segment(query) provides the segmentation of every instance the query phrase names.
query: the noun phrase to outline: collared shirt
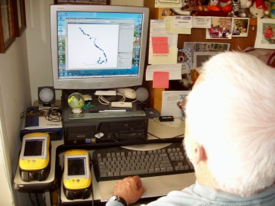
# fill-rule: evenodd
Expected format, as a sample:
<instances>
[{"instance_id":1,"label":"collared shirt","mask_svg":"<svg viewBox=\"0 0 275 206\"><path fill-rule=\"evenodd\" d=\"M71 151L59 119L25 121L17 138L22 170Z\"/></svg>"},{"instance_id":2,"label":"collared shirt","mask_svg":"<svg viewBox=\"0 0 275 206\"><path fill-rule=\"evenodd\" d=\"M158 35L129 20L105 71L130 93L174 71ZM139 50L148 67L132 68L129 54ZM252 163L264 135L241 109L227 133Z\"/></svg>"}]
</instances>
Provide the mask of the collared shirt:
<instances>
[{"instance_id":1,"label":"collared shirt","mask_svg":"<svg viewBox=\"0 0 275 206\"><path fill-rule=\"evenodd\" d=\"M170 192L167 196L159 198L159 199L146 205L148 206L211 206L270 206L275 206L275 185L267 189L260 193L247 197L242 197L240 196L217 191L203 186L198 183L195 184L190 186L191 187L186 188L181 191L174 191ZM108 206L122 206L117 204L108 204Z\"/></svg>"}]
</instances>

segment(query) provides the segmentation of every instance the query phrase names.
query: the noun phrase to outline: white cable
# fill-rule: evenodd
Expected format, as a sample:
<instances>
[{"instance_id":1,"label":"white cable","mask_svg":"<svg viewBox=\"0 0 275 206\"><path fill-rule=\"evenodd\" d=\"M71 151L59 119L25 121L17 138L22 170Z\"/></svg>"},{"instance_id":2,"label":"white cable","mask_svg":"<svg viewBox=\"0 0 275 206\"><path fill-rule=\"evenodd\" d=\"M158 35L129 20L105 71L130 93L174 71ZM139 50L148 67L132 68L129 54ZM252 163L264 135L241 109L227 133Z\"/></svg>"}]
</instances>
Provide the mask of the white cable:
<instances>
[{"instance_id":1,"label":"white cable","mask_svg":"<svg viewBox=\"0 0 275 206\"><path fill-rule=\"evenodd\" d=\"M99 95L98 98L99 103L103 105L110 105L111 102L104 97L105 96ZM123 97L117 102L125 102L126 99L124 95L118 92L116 93L117 95Z\"/></svg>"},{"instance_id":2,"label":"white cable","mask_svg":"<svg viewBox=\"0 0 275 206\"><path fill-rule=\"evenodd\" d=\"M104 105L108 105L111 103L109 101L102 96L100 96L102 95L98 96L98 100L100 104Z\"/></svg>"}]
</instances>

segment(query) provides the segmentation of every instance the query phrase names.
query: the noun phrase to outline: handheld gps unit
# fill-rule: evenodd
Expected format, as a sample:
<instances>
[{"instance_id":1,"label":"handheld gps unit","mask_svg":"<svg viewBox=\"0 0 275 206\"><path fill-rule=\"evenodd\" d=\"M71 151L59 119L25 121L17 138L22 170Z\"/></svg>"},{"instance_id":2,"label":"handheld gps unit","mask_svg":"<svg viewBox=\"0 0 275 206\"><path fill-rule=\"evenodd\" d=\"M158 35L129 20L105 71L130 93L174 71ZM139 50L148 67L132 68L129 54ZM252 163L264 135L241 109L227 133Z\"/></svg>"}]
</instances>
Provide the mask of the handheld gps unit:
<instances>
[{"instance_id":1,"label":"handheld gps unit","mask_svg":"<svg viewBox=\"0 0 275 206\"><path fill-rule=\"evenodd\" d=\"M63 180L64 192L66 197L71 200L76 199L84 199L89 198L92 191L92 177L90 167L90 156L87 150L75 149L73 150L69 150L64 153L64 165Z\"/></svg>"},{"instance_id":2,"label":"handheld gps unit","mask_svg":"<svg viewBox=\"0 0 275 206\"><path fill-rule=\"evenodd\" d=\"M50 147L50 137L48 133L30 133L25 135L24 134L22 141L22 145L19 160L19 166L21 178L22 180L27 182L35 180L42 181L46 179L48 177L50 169L50 153L49 155Z\"/></svg>"}]
</instances>

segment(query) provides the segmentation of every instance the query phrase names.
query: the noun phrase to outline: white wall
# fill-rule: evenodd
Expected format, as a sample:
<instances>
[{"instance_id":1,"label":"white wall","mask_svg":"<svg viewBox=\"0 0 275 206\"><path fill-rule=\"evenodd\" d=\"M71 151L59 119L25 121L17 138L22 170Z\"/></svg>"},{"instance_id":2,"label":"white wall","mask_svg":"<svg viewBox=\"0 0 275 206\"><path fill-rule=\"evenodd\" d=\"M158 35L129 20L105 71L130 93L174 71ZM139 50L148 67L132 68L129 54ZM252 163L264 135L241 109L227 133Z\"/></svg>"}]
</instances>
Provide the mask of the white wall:
<instances>
[{"instance_id":1,"label":"white wall","mask_svg":"<svg viewBox=\"0 0 275 206\"><path fill-rule=\"evenodd\" d=\"M42 86L52 86L52 77L50 49L50 38L49 15L49 5L53 3L53 0L26 0L26 6L27 28L25 32L17 39L6 52L0 54L0 104L1 108L0 117L0 122L4 127L5 146L7 149L7 154L4 159L6 163L0 162L0 206L20 205L24 206L31 205L30 199L26 193L21 193L14 191L11 187L13 182L13 178L18 162L18 156L21 145L19 137L21 126L20 114L29 106L31 106L33 101L37 100L37 87ZM15 198L15 203L12 202L13 195ZM0 152L0 161L3 157Z\"/></svg>"},{"instance_id":2,"label":"white wall","mask_svg":"<svg viewBox=\"0 0 275 206\"><path fill-rule=\"evenodd\" d=\"M1 100L0 104L2 112L0 114L1 123L4 127L5 132L3 134L6 142L5 146L7 150L6 161L13 168L7 166L3 169L10 175L5 176L1 170L0 178L1 180L0 195L0 199L5 201L0 201L0 206L7 206L12 205L10 198L7 198L12 196L12 192L8 188L8 184L5 184L6 181L12 184L13 180L13 175L17 166L19 152L21 145L19 134L21 126L20 114L26 109L26 107L31 105L30 85L27 56L26 33L25 31L20 38L16 38L16 40L6 52L7 53L0 54L0 87L1 91L0 96ZM17 202L20 202L20 205L30 205L29 199L26 194L14 192ZM3 158L2 154L0 158Z\"/></svg>"},{"instance_id":3,"label":"white wall","mask_svg":"<svg viewBox=\"0 0 275 206\"><path fill-rule=\"evenodd\" d=\"M53 86L52 69L51 63L50 30L50 20L49 9L51 4L53 4L54 0L26 0L26 17L28 29L27 30L27 53L29 65L30 78L31 90L31 97L33 101L37 100L37 88L41 86ZM56 98L60 100L61 93L60 91L56 91Z\"/></svg>"}]
</instances>

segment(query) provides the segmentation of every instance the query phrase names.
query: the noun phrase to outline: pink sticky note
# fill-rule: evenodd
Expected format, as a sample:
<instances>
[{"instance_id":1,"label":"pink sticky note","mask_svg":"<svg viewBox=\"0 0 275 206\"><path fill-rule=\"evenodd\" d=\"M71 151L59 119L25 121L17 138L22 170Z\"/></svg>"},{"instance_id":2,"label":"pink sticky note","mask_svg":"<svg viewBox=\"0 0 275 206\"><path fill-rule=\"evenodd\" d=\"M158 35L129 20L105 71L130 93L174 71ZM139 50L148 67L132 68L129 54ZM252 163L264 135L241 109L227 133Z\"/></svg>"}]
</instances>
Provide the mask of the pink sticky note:
<instances>
[{"instance_id":1,"label":"pink sticky note","mask_svg":"<svg viewBox=\"0 0 275 206\"><path fill-rule=\"evenodd\" d=\"M156 54L168 54L169 52L168 41L168 37L152 37L152 41L153 53Z\"/></svg>"},{"instance_id":2,"label":"pink sticky note","mask_svg":"<svg viewBox=\"0 0 275 206\"><path fill-rule=\"evenodd\" d=\"M169 88L169 72L154 72L153 75L153 88Z\"/></svg>"}]
</instances>

